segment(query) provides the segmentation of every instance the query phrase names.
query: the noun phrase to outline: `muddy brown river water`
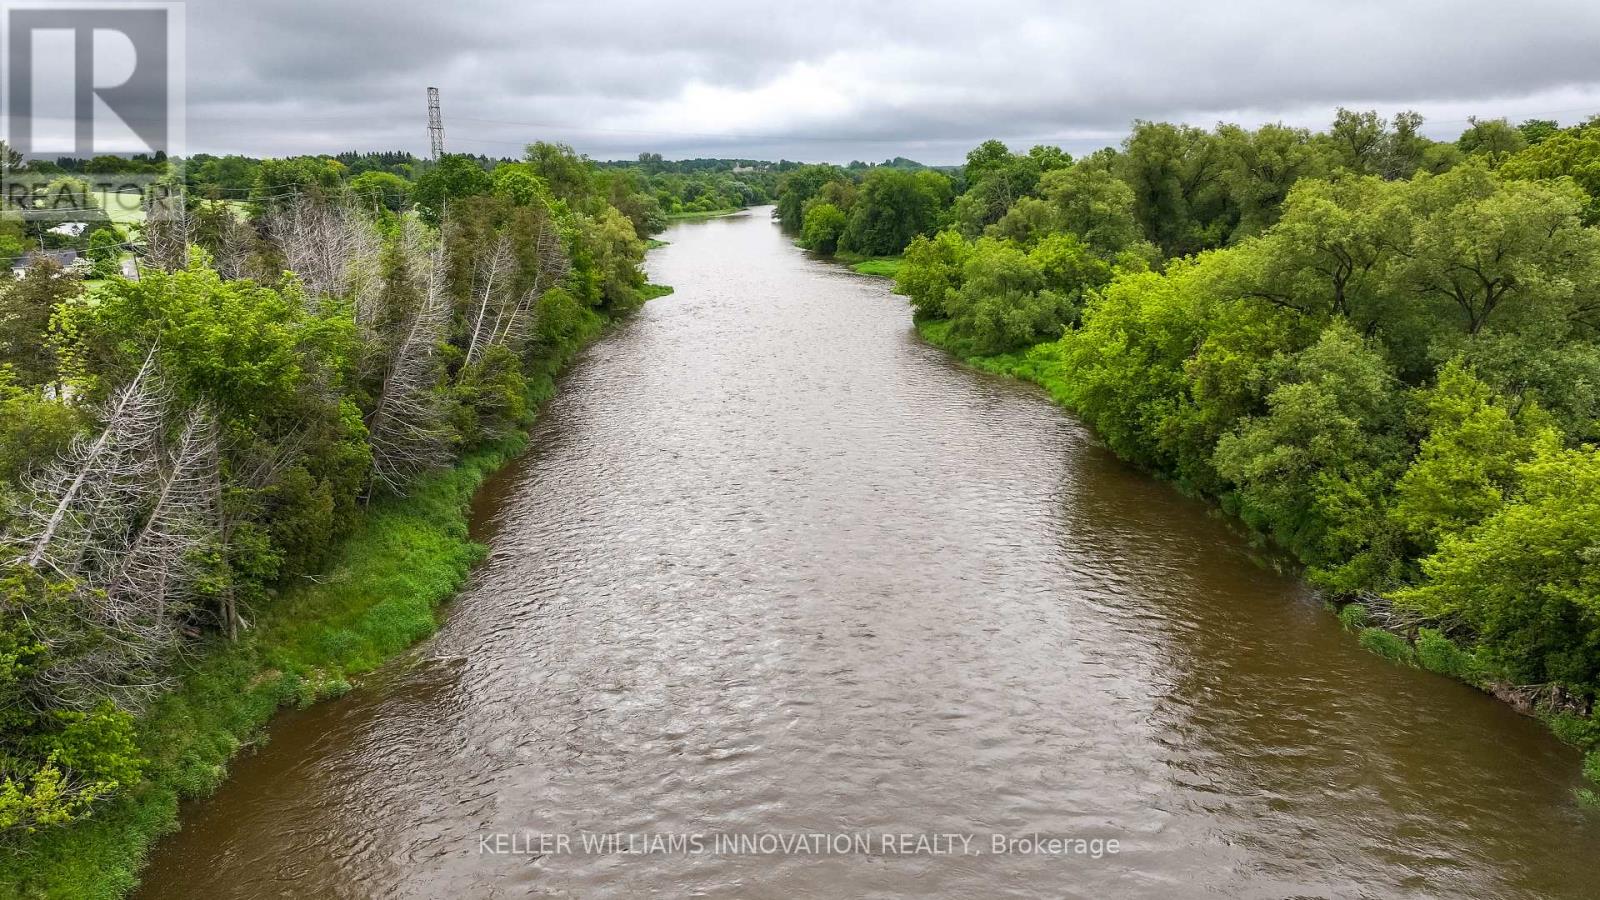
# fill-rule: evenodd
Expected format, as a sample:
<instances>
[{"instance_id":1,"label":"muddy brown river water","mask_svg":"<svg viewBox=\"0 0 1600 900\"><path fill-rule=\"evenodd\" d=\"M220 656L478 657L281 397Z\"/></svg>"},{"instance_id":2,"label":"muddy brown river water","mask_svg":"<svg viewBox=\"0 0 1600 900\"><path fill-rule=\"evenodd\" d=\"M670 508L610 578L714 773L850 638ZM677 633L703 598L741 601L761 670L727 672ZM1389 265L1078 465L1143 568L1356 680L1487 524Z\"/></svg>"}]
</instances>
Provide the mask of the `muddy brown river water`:
<instances>
[{"instance_id":1,"label":"muddy brown river water","mask_svg":"<svg viewBox=\"0 0 1600 900\"><path fill-rule=\"evenodd\" d=\"M530 451L483 491L473 526L492 550L436 636L336 701L284 716L214 797L184 809L184 830L158 847L140 898L903 897L1579 898L1600 896L1600 819L1575 805L1580 759L1534 722L1463 686L1365 653L1294 577L1273 572L1209 506L1126 468L1033 387L967 370L915 338L906 304L881 282L807 257L760 210L671 229L648 263L653 280L677 286L584 355L536 427ZM994 836L1117 840L1119 852L992 852ZM829 835L808 853L763 852L761 838ZM623 834L634 852L586 852L582 839ZM882 846L884 835L962 835L947 842Z\"/></svg>"}]
</instances>

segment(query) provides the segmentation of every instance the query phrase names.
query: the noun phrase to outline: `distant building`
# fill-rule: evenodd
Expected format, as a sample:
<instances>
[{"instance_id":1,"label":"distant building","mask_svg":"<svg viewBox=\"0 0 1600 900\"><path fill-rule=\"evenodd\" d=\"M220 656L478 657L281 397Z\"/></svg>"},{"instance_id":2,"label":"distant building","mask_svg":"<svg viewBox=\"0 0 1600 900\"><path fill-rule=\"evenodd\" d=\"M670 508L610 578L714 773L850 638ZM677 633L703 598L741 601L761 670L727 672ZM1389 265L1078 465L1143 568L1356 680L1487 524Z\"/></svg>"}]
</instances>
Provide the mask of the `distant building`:
<instances>
[{"instance_id":1,"label":"distant building","mask_svg":"<svg viewBox=\"0 0 1600 900\"><path fill-rule=\"evenodd\" d=\"M78 260L80 255L78 251L69 249L61 250L41 250L31 251L13 260L11 267L14 275L19 277L26 274L27 269L36 264L43 261L52 261L65 270Z\"/></svg>"}]
</instances>

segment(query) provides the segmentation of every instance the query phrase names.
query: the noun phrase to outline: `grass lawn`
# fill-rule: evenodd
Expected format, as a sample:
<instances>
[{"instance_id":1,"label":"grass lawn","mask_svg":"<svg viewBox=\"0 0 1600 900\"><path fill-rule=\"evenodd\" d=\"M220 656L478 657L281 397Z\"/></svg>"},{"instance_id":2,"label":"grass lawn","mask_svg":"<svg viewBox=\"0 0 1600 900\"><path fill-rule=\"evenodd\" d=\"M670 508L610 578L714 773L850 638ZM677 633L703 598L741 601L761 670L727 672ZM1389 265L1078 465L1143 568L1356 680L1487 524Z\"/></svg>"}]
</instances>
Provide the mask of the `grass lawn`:
<instances>
[{"instance_id":1,"label":"grass lawn","mask_svg":"<svg viewBox=\"0 0 1600 900\"><path fill-rule=\"evenodd\" d=\"M849 264L854 271L866 275L890 278L895 278L903 262L903 257L899 255L876 257L854 257L841 254L835 257L840 261Z\"/></svg>"}]
</instances>

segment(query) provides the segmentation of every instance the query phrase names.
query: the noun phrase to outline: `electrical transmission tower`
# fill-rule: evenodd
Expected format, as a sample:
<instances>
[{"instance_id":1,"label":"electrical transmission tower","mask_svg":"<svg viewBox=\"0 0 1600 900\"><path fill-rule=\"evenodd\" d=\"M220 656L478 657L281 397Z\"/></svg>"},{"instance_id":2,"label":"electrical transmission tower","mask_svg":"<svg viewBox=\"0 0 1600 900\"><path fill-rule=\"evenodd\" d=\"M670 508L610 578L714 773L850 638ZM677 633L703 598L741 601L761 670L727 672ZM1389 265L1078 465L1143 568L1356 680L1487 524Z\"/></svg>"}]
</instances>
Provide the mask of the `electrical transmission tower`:
<instances>
[{"instance_id":1,"label":"electrical transmission tower","mask_svg":"<svg viewBox=\"0 0 1600 900\"><path fill-rule=\"evenodd\" d=\"M434 161L438 161L444 153L444 133L441 114L439 90L435 87L427 87L428 103L428 125L431 147L431 156Z\"/></svg>"}]
</instances>

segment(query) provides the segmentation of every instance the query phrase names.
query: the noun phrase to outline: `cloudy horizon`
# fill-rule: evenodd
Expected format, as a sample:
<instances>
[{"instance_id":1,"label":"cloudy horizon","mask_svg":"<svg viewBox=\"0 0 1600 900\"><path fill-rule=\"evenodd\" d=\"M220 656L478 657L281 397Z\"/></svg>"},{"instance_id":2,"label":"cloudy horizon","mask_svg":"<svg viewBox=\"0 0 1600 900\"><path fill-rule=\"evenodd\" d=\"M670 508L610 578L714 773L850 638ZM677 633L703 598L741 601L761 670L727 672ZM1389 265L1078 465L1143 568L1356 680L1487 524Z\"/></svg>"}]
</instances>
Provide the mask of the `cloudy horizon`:
<instances>
[{"instance_id":1,"label":"cloudy horizon","mask_svg":"<svg viewBox=\"0 0 1600 900\"><path fill-rule=\"evenodd\" d=\"M236 0L188 3L188 152L260 156L364 150L427 150L425 88L440 87L448 151L514 157L532 140L560 140L597 159L626 159L648 150L672 158L706 156L841 162L905 156L930 164L956 164L972 146L993 136L1019 147L1050 142L1077 154L1120 142L1133 119L1324 127L1337 107L1422 112L1430 137L1453 138L1471 117L1579 121L1600 110L1600 4L1547 0L1520 7L1482 2L1362 2L1335 9L1309 2L1247 2L1230 7L1230 14L1145 0L1115 7L1008 0L984 6L889 1L864 9L833 2L765 7L711 0L688 9L602 0L577 7L468 0L447 4L363 0L335 5L293 0L266 8Z\"/></svg>"}]
</instances>

